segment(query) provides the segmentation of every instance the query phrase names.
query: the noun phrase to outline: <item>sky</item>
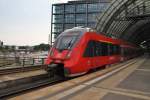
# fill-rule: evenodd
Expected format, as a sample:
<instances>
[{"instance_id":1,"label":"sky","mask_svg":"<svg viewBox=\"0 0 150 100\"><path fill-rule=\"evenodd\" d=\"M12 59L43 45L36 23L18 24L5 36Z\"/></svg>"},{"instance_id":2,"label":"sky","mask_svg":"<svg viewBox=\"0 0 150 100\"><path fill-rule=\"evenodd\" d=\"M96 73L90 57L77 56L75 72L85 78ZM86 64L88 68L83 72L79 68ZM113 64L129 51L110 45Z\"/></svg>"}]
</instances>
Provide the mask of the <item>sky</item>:
<instances>
[{"instance_id":1,"label":"sky","mask_svg":"<svg viewBox=\"0 0 150 100\"><path fill-rule=\"evenodd\" d=\"M5 45L19 45L17 46L26 45L30 45L28 46L36 45L42 43L48 43L48 37L50 33L51 17L51 5L54 3L59 3L66 2L69 0L0 0L0 40L2 40L3 41Z\"/></svg>"}]
</instances>

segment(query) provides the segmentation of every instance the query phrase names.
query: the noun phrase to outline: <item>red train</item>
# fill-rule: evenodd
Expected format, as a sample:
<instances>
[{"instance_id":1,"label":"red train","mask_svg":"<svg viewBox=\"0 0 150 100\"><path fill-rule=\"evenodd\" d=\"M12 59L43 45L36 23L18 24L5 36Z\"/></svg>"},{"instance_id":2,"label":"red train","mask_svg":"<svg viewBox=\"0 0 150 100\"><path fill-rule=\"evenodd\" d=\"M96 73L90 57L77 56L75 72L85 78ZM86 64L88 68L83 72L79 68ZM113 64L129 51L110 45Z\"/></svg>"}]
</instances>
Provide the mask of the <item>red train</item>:
<instances>
[{"instance_id":1,"label":"red train","mask_svg":"<svg viewBox=\"0 0 150 100\"><path fill-rule=\"evenodd\" d=\"M59 35L49 53L46 63L48 66L48 71L50 71L54 69L57 74L62 75L66 77L71 77L80 75L86 73L90 70L95 68L111 64L126 60L134 57L137 56L140 49L132 44L126 42L121 40L115 39L114 39L98 34L91 29L87 28L83 28L75 27L77 28L69 29L65 31Z\"/></svg>"}]
</instances>

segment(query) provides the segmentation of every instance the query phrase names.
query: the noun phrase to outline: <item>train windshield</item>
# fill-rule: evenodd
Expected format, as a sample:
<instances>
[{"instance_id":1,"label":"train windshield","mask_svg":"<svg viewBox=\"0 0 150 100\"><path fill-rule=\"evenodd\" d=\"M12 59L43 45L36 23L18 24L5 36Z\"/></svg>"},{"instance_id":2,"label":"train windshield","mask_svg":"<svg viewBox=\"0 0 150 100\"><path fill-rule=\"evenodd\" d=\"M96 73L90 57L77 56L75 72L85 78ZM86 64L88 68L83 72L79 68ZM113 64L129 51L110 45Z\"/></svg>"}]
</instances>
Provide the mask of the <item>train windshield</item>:
<instances>
[{"instance_id":1,"label":"train windshield","mask_svg":"<svg viewBox=\"0 0 150 100\"><path fill-rule=\"evenodd\" d=\"M57 39L54 45L56 48L56 49L61 50L68 50L72 48L76 41L78 36L74 35L75 36L62 36Z\"/></svg>"}]
</instances>

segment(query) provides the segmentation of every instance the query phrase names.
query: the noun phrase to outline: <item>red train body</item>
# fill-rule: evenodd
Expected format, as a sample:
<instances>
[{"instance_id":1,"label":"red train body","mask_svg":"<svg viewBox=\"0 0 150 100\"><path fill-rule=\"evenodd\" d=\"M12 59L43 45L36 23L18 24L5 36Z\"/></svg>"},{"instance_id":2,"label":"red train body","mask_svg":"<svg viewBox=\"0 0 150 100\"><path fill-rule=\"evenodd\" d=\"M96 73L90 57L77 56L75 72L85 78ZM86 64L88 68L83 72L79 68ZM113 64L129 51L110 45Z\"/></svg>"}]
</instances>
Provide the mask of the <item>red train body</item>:
<instances>
[{"instance_id":1,"label":"red train body","mask_svg":"<svg viewBox=\"0 0 150 100\"><path fill-rule=\"evenodd\" d=\"M139 50L140 49L133 45L123 41L122 40L114 39L98 34L90 29L84 28L75 28L67 30L59 35L49 53L46 63L48 65L48 69L54 66L58 68L58 74L64 75L66 77L70 77L80 75L85 73L92 69L103 66L108 65L122 61L132 58L136 56Z\"/></svg>"}]
</instances>

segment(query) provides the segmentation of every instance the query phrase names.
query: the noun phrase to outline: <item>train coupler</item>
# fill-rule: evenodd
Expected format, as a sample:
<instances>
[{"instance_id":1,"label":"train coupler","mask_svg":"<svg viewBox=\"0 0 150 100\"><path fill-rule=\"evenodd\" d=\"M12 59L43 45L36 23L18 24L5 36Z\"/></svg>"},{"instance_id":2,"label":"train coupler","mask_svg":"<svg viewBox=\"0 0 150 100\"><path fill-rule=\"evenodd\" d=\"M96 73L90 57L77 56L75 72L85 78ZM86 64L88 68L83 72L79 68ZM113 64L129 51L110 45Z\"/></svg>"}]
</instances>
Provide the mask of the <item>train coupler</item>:
<instances>
[{"instance_id":1,"label":"train coupler","mask_svg":"<svg viewBox=\"0 0 150 100\"><path fill-rule=\"evenodd\" d=\"M50 77L50 78L53 77L64 77L64 68L63 64L50 64L52 65L48 65L48 69L47 70Z\"/></svg>"}]
</instances>

